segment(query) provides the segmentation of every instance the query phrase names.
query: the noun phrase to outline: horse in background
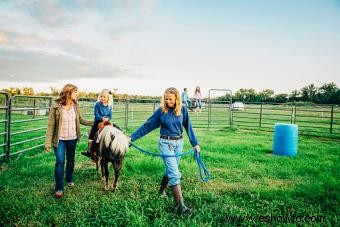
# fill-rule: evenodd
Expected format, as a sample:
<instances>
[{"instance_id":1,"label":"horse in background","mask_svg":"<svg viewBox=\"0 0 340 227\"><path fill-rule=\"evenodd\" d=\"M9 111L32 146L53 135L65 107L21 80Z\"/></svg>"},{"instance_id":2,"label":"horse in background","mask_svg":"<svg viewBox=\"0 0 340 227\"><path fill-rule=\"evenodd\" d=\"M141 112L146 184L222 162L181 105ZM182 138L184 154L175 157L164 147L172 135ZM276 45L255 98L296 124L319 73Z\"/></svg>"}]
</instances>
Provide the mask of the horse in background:
<instances>
[{"instance_id":1,"label":"horse in background","mask_svg":"<svg viewBox=\"0 0 340 227\"><path fill-rule=\"evenodd\" d=\"M112 186L112 191L116 191L118 179L123 166L123 162L125 155L129 148L129 142L128 138L119 128L114 126L108 122L98 124L99 130L96 136L96 154L95 159L97 172L98 170L98 161L100 164L102 177L105 177L105 190L109 190L110 188L108 181L109 181L109 173L108 166L109 162L111 162L115 172L114 180Z\"/></svg>"}]
</instances>

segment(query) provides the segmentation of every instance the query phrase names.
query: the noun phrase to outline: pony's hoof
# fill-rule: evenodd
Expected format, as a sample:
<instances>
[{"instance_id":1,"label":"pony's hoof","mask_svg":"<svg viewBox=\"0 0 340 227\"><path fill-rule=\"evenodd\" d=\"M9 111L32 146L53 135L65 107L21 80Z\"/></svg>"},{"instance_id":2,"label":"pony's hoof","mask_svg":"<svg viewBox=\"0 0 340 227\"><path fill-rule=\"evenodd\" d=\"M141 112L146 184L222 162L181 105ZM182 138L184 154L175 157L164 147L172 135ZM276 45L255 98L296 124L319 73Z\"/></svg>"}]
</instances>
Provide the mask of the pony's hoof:
<instances>
[{"instance_id":1,"label":"pony's hoof","mask_svg":"<svg viewBox=\"0 0 340 227\"><path fill-rule=\"evenodd\" d=\"M107 191L111 188L107 185L104 186L105 191Z\"/></svg>"},{"instance_id":2,"label":"pony's hoof","mask_svg":"<svg viewBox=\"0 0 340 227\"><path fill-rule=\"evenodd\" d=\"M166 199L164 198L168 198L168 194L167 196L166 192L162 193L160 193L160 197Z\"/></svg>"},{"instance_id":3,"label":"pony's hoof","mask_svg":"<svg viewBox=\"0 0 340 227\"><path fill-rule=\"evenodd\" d=\"M117 185L112 185L112 190L114 193L117 188Z\"/></svg>"}]
</instances>

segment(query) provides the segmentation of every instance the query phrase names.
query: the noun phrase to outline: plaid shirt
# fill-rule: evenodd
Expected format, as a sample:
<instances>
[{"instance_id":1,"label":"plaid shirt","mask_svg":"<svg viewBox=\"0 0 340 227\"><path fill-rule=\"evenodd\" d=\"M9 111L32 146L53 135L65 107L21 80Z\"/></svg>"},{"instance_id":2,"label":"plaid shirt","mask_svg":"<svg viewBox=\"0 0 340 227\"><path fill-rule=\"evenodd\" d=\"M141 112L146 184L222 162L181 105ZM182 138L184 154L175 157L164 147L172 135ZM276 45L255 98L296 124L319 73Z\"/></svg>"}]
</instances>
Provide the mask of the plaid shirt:
<instances>
[{"instance_id":1,"label":"plaid shirt","mask_svg":"<svg viewBox=\"0 0 340 227\"><path fill-rule=\"evenodd\" d=\"M61 129L59 137L59 139L64 140L70 140L77 139L76 124L76 114L73 106L73 104L69 110L66 110L63 106L62 109L62 114L63 116L61 124Z\"/></svg>"}]
</instances>

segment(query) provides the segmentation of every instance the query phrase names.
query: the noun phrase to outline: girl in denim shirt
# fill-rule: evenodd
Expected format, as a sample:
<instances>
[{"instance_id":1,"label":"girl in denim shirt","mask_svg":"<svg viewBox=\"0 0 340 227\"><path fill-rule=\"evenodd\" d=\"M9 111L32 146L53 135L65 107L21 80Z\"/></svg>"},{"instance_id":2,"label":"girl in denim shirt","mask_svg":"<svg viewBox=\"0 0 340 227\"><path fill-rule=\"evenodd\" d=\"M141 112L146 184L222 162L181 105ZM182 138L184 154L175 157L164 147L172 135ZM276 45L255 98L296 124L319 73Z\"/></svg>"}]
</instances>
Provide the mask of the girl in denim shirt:
<instances>
[{"instance_id":1,"label":"girl in denim shirt","mask_svg":"<svg viewBox=\"0 0 340 227\"><path fill-rule=\"evenodd\" d=\"M94 150L94 139L95 135L98 130L98 124L101 122L107 122L111 120L112 116L112 108L113 102L112 98L111 91L107 89L104 89L99 93L97 101L94 107L94 117L95 115L94 124L89 135L88 150L84 152L80 153L82 154L88 157L89 157L93 158Z\"/></svg>"},{"instance_id":2,"label":"girl in denim shirt","mask_svg":"<svg viewBox=\"0 0 340 227\"><path fill-rule=\"evenodd\" d=\"M187 109L182 106L181 96L179 92L176 88L171 87L165 90L162 100L162 106L155 111L144 124L139 127L136 131L131 134L131 141L134 141L142 137L155 129L160 127L160 131L159 150L162 155L177 155L182 153L183 147L183 139L182 135L184 127L188 135L191 144L199 153L200 148L195 134L191 125ZM181 174L178 169L180 158L178 157L163 157L165 167L164 171L164 175L161 181L160 192L161 196L166 196L165 190L168 184L170 185L173 196L177 205L176 208L180 215L190 213L191 209L184 204L180 183Z\"/></svg>"}]
</instances>

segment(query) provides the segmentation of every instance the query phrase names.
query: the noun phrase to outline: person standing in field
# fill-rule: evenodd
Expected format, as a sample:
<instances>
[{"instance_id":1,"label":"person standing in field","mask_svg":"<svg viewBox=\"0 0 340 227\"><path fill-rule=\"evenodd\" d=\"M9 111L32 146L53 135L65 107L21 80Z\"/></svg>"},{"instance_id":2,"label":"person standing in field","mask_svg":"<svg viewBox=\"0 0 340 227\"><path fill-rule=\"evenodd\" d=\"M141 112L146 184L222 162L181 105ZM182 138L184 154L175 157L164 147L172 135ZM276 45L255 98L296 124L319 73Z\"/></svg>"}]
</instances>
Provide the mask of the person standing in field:
<instances>
[{"instance_id":1,"label":"person standing in field","mask_svg":"<svg viewBox=\"0 0 340 227\"><path fill-rule=\"evenodd\" d=\"M195 105L196 111L199 110L197 111L201 112L202 102L201 104L202 97L201 90L199 86L196 86L195 93L194 91Z\"/></svg>"},{"instance_id":2,"label":"person standing in field","mask_svg":"<svg viewBox=\"0 0 340 227\"><path fill-rule=\"evenodd\" d=\"M188 94L187 88L184 88L184 89L181 95L183 105L187 108L190 108L188 109L192 110L191 106L192 104L190 98Z\"/></svg>"},{"instance_id":3,"label":"person standing in field","mask_svg":"<svg viewBox=\"0 0 340 227\"><path fill-rule=\"evenodd\" d=\"M78 103L77 105L78 89L75 85L70 84L66 84L62 89L58 97L50 110L48 125L46 135L45 150L50 153L52 146L53 146L56 159L54 175L55 175L55 192L54 196L58 198L63 196L64 183L63 182L64 176L65 154L66 156L66 181L68 186L73 187L74 183L73 176L76 144L80 137L80 124L91 126L94 122L83 119L80 113Z\"/></svg>"},{"instance_id":4,"label":"person standing in field","mask_svg":"<svg viewBox=\"0 0 340 227\"><path fill-rule=\"evenodd\" d=\"M108 122L111 120L112 116L113 99L112 96L111 91L107 89L105 89L100 92L98 96L97 101L94 107L94 123L90 132L89 137L88 146L88 150L84 152L81 153L81 154L91 158L93 161L95 157L95 144L94 139L95 135L98 130L98 127L99 123L104 122Z\"/></svg>"},{"instance_id":5,"label":"person standing in field","mask_svg":"<svg viewBox=\"0 0 340 227\"><path fill-rule=\"evenodd\" d=\"M136 131L131 134L131 141L135 141L144 136L155 129L160 127L159 151L163 155L171 155L173 156L181 154L183 149L183 126L187 133L191 144L198 153L200 150L200 146L197 139L191 124L187 108L183 107L180 94L176 88L170 87L165 90L162 100L161 106L150 116L146 122L139 127ZM176 208L179 214L183 215L191 212L191 209L187 207L184 203L180 184L181 174L179 171L179 165L180 157L163 157L163 160L165 167L164 173L159 191L162 196L166 196L166 188L169 184L176 204L177 204Z\"/></svg>"}]
</instances>

